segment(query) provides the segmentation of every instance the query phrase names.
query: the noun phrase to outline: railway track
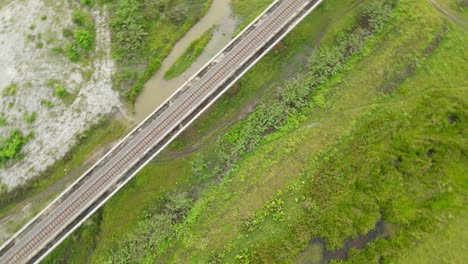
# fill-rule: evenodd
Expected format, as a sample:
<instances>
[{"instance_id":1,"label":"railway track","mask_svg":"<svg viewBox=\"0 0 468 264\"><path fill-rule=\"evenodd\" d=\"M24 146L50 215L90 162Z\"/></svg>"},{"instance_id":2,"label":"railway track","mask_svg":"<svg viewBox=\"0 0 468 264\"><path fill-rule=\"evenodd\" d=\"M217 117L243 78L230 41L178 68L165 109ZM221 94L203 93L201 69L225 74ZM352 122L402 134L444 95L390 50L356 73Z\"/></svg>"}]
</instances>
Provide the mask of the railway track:
<instances>
[{"instance_id":1,"label":"railway track","mask_svg":"<svg viewBox=\"0 0 468 264\"><path fill-rule=\"evenodd\" d=\"M81 215L94 204L97 200L119 183L124 175L130 171L159 144L199 108L222 85L226 85L225 90L236 78L232 78L240 71L244 72L269 50L266 46L274 44L282 37L308 13L322 1L320 0L282 0L271 13L264 19L228 52L208 71L189 88L166 108L159 116L146 126L141 128L123 144L116 149L117 153L106 160L96 170L92 171L92 175L55 207L43 217L37 220L30 229L26 229L14 240L7 243L8 248L0 253L0 263L26 263L38 261L79 224L69 227L78 219L82 222L91 212L84 216ZM279 34L278 40L273 38Z\"/></svg>"}]
</instances>

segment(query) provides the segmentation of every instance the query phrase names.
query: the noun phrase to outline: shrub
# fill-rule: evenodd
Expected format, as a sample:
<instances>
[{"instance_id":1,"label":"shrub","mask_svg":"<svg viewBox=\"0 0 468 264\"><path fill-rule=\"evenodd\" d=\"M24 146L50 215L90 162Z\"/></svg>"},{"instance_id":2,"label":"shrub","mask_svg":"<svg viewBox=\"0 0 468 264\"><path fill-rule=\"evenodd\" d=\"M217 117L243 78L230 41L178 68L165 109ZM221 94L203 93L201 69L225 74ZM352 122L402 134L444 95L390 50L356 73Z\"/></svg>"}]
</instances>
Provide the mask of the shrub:
<instances>
[{"instance_id":1,"label":"shrub","mask_svg":"<svg viewBox=\"0 0 468 264\"><path fill-rule=\"evenodd\" d=\"M62 31L63 36L68 38L69 37L73 36L73 32L72 30L68 28L64 28Z\"/></svg>"},{"instance_id":2,"label":"shrub","mask_svg":"<svg viewBox=\"0 0 468 264\"><path fill-rule=\"evenodd\" d=\"M4 164L8 161L12 159L18 158L18 155L23 145L29 140L29 136L25 137L18 129L13 129L15 130L10 131L10 134L8 138L4 139L0 139L0 165Z\"/></svg>"},{"instance_id":3,"label":"shrub","mask_svg":"<svg viewBox=\"0 0 468 264\"><path fill-rule=\"evenodd\" d=\"M77 49L76 45L69 43L67 43L64 48L65 55L70 61L75 62L79 61L80 57L80 56Z\"/></svg>"},{"instance_id":4,"label":"shrub","mask_svg":"<svg viewBox=\"0 0 468 264\"><path fill-rule=\"evenodd\" d=\"M88 14L79 9L75 9L72 13L72 22L79 26L84 26L89 24L91 20L91 19Z\"/></svg>"},{"instance_id":5,"label":"shrub","mask_svg":"<svg viewBox=\"0 0 468 264\"><path fill-rule=\"evenodd\" d=\"M94 40L92 34L87 30L83 28L79 28L75 30L74 35L74 39L77 44L82 48L86 50L90 50L92 46Z\"/></svg>"},{"instance_id":6,"label":"shrub","mask_svg":"<svg viewBox=\"0 0 468 264\"><path fill-rule=\"evenodd\" d=\"M44 99L43 98L40 102L41 105L47 108L52 108L54 105L52 101Z\"/></svg>"},{"instance_id":7,"label":"shrub","mask_svg":"<svg viewBox=\"0 0 468 264\"><path fill-rule=\"evenodd\" d=\"M63 98L69 94L68 92L62 84L56 84L54 88L54 95L60 98Z\"/></svg>"},{"instance_id":8,"label":"shrub","mask_svg":"<svg viewBox=\"0 0 468 264\"><path fill-rule=\"evenodd\" d=\"M18 87L16 83L12 83L8 85L3 88L3 95L10 96L14 96L16 94Z\"/></svg>"},{"instance_id":9,"label":"shrub","mask_svg":"<svg viewBox=\"0 0 468 264\"><path fill-rule=\"evenodd\" d=\"M36 48L40 49L43 48L44 44L40 41L39 41L37 42L36 43Z\"/></svg>"},{"instance_id":10,"label":"shrub","mask_svg":"<svg viewBox=\"0 0 468 264\"><path fill-rule=\"evenodd\" d=\"M47 17L46 15L41 15L40 19L44 21L48 18Z\"/></svg>"},{"instance_id":11,"label":"shrub","mask_svg":"<svg viewBox=\"0 0 468 264\"><path fill-rule=\"evenodd\" d=\"M391 4L386 1L380 1L374 0L369 3L364 10L362 18L364 22L365 26L369 27L369 29L373 31L377 31L381 29L391 14Z\"/></svg>"},{"instance_id":12,"label":"shrub","mask_svg":"<svg viewBox=\"0 0 468 264\"><path fill-rule=\"evenodd\" d=\"M35 112L30 113L32 114L27 115L27 114L23 116L23 120L28 124L32 124L36 119L37 117L37 113Z\"/></svg>"},{"instance_id":13,"label":"shrub","mask_svg":"<svg viewBox=\"0 0 468 264\"><path fill-rule=\"evenodd\" d=\"M83 5L92 6L94 5L94 0L80 0L80 1Z\"/></svg>"},{"instance_id":14,"label":"shrub","mask_svg":"<svg viewBox=\"0 0 468 264\"><path fill-rule=\"evenodd\" d=\"M117 59L121 59L123 60L132 58L141 50L143 42L147 34L144 25L144 18L140 12L142 5L140 1L136 0L122 0L119 4L114 18L111 22L111 26L114 32L114 55Z\"/></svg>"}]
</instances>

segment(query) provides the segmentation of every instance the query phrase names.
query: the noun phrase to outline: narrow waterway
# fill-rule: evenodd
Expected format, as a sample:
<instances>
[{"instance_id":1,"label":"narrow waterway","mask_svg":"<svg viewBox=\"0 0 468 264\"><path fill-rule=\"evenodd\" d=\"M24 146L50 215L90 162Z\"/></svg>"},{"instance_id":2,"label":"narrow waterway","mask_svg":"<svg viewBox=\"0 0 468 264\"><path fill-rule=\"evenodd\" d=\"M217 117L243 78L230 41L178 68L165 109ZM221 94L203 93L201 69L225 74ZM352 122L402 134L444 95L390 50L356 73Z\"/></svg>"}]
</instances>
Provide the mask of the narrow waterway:
<instances>
[{"instance_id":1,"label":"narrow waterway","mask_svg":"<svg viewBox=\"0 0 468 264\"><path fill-rule=\"evenodd\" d=\"M138 97L135 104L135 122L139 123L143 120L161 104L190 77L194 74L230 41L235 28L236 22L231 14L230 0L214 0L206 15L185 34L176 44L168 56L163 62L159 71L146 83L142 92ZM166 71L183 53L191 42L215 25L216 27L213 37L197 60L180 76L166 81L163 76Z\"/></svg>"}]
</instances>

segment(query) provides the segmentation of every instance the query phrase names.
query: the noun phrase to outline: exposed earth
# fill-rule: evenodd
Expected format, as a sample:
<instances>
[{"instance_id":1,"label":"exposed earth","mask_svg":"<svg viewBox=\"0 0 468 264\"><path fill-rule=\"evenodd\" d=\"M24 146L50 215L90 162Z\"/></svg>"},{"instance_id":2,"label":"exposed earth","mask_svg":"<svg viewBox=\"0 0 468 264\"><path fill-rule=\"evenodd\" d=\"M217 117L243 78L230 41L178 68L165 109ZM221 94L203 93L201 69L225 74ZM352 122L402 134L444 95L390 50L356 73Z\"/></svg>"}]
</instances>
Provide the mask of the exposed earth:
<instances>
[{"instance_id":1,"label":"exposed earth","mask_svg":"<svg viewBox=\"0 0 468 264\"><path fill-rule=\"evenodd\" d=\"M96 7L89 11L96 27L94 47L86 61L76 63L69 61L64 55L51 52L52 47L60 47L64 45L63 29L72 25L71 15L78 2L58 1L24 0L26 1L6 1L0 5L0 88L13 84L17 87L15 95L0 95L0 116L6 120L5 125L0 127L0 137L6 137L11 129L19 129L24 135L32 132L33 136L22 149L23 158L17 161L10 161L0 169L0 181L10 189L35 176L49 166L56 160L64 156L75 143L78 135L97 122L104 116L117 111L125 114L117 92L113 90L111 78L115 66L110 54L110 34L106 20L107 12ZM70 96L66 101L56 96L50 85L51 80L61 83ZM33 121L25 121L27 115L34 115ZM44 102L50 105L47 108Z\"/></svg>"}]
</instances>

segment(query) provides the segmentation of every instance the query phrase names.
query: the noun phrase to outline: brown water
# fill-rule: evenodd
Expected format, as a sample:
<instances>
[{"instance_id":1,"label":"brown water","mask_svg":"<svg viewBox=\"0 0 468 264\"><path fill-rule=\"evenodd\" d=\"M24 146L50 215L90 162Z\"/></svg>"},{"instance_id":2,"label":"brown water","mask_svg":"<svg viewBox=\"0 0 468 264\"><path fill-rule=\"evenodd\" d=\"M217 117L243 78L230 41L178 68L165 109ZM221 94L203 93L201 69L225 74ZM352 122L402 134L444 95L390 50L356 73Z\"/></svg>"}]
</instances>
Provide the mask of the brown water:
<instances>
[{"instance_id":1,"label":"brown water","mask_svg":"<svg viewBox=\"0 0 468 264\"><path fill-rule=\"evenodd\" d=\"M344 242L343 247L335 250L327 250L325 247L325 242L319 238L315 238L309 241L309 245L296 256L293 263L304 264L324 264L328 263L332 260L345 260L349 249L354 248L359 249L364 247L367 243L371 242L380 237L387 238L393 234L396 228L397 227L382 220L378 221L375 226L375 227L367 233L355 239L349 239Z\"/></svg>"},{"instance_id":2,"label":"brown water","mask_svg":"<svg viewBox=\"0 0 468 264\"><path fill-rule=\"evenodd\" d=\"M194 74L230 41L233 34L236 22L231 15L230 1L226 0L213 0L212 4L206 15L185 34L176 44L168 56L163 62L159 71L146 83L142 92L138 97L135 104L135 122L139 123L143 120L159 106L190 77ZM181 76L166 81L163 76L166 71L183 53L191 42L215 25L216 27L213 37L197 60L194 61L190 68L185 71Z\"/></svg>"}]
</instances>

